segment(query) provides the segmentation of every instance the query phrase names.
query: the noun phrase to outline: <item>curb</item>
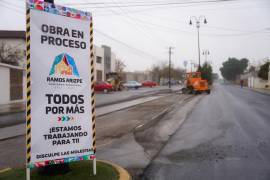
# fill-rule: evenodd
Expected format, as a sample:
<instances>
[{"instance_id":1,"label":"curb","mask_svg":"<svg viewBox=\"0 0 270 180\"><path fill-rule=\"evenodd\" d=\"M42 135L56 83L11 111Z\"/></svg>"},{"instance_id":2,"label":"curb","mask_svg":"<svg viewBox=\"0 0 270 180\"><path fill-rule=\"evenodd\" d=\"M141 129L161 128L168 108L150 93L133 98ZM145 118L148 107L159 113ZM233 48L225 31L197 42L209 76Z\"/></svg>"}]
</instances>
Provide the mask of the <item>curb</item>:
<instances>
[{"instance_id":1,"label":"curb","mask_svg":"<svg viewBox=\"0 0 270 180\"><path fill-rule=\"evenodd\" d=\"M98 160L98 162L103 162L101 163L109 164L111 166L118 172L119 176L119 180L132 180L131 176L128 172L128 171L124 169L124 168L111 162L103 160ZM0 174L12 170L12 168L5 168L0 170Z\"/></svg>"},{"instance_id":2,"label":"curb","mask_svg":"<svg viewBox=\"0 0 270 180\"><path fill-rule=\"evenodd\" d=\"M0 170L0 174L8 171L13 170L10 168L5 168Z\"/></svg>"},{"instance_id":3,"label":"curb","mask_svg":"<svg viewBox=\"0 0 270 180\"><path fill-rule=\"evenodd\" d=\"M0 116L4 116L4 115L18 113L25 112L25 110L23 109L19 110L15 110L11 111L0 112Z\"/></svg>"},{"instance_id":4,"label":"curb","mask_svg":"<svg viewBox=\"0 0 270 180\"><path fill-rule=\"evenodd\" d=\"M119 180L132 180L131 176L128 172L127 170L126 170L122 167L111 162L103 160L99 160L97 161L102 162L110 165L114 168L115 168L116 170L119 174Z\"/></svg>"},{"instance_id":5,"label":"curb","mask_svg":"<svg viewBox=\"0 0 270 180\"><path fill-rule=\"evenodd\" d=\"M270 93L264 92L257 89L251 88L246 88L254 92L258 92L257 93L270 96Z\"/></svg>"}]
</instances>

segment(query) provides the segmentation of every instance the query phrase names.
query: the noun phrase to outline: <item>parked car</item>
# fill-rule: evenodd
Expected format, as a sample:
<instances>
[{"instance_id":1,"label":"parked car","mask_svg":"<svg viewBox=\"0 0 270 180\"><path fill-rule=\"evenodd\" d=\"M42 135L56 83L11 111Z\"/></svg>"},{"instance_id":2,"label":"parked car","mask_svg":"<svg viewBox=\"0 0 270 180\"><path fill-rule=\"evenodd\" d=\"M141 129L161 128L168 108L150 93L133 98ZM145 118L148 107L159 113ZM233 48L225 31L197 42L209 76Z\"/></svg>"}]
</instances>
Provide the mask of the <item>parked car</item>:
<instances>
[{"instance_id":1,"label":"parked car","mask_svg":"<svg viewBox=\"0 0 270 180\"><path fill-rule=\"evenodd\" d=\"M132 88L137 89L141 87L142 85L142 84L136 81L128 81L122 85L127 88Z\"/></svg>"},{"instance_id":2,"label":"parked car","mask_svg":"<svg viewBox=\"0 0 270 180\"><path fill-rule=\"evenodd\" d=\"M157 83L152 81L146 81L142 83L142 86L145 87L153 87L157 86Z\"/></svg>"},{"instance_id":3,"label":"parked car","mask_svg":"<svg viewBox=\"0 0 270 180\"><path fill-rule=\"evenodd\" d=\"M94 86L94 90L97 91L102 91L106 93L113 90L113 86L107 82L101 81L97 81Z\"/></svg>"}]
</instances>

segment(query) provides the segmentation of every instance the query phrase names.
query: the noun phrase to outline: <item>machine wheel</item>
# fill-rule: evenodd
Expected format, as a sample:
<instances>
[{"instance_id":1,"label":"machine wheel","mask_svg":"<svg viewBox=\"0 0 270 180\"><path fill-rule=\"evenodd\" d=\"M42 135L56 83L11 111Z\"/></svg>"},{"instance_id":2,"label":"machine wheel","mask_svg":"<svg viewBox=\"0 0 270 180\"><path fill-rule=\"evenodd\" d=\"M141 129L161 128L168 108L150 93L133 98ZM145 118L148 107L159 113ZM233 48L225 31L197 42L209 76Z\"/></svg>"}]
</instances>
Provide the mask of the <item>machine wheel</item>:
<instances>
[{"instance_id":1,"label":"machine wheel","mask_svg":"<svg viewBox=\"0 0 270 180\"><path fill-rule=\"evenodd\" d=\"M187 94L187 90L188 92L187 88L182 88L181 90L183 94Z\"/></svg>"},{"instance_id":2,"label":"machine wheel","mask_svg":"<svg viewBox=\"0 0 270 180\"><path fill-rule=\"evenodd\" d=\"M205 93L210 94L211 92L211 90L209 89L205 91L207 92Z\"/></svg>"},{"instance_id":3,"label":"machine wheel","mask_svg":"<svg viewBox=\"0 0 270 180\"><path fill-rule=\"evenodd\" d=\"M198 95L196 94L201 94L201 92L197 90L193 91L196 93L193 94Z\"/></svg>"}]
</instances>

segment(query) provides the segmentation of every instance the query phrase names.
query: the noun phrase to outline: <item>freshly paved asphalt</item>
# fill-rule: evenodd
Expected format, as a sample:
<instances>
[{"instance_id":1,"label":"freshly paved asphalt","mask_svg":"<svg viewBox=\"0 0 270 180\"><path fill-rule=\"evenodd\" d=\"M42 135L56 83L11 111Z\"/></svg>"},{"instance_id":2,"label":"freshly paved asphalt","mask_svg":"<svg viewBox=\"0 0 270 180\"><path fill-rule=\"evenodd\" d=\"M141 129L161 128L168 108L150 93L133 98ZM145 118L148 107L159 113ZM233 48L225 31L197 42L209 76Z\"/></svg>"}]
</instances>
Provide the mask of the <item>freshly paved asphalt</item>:
<instances>
[{"instance_id":1,"label":"freshly paved asphalt","mask_svg":"<svg viewBox=\"0 0 270 180\"><path fill-rule=\"evenodd\" d=\"M145 170L142 179L157 180L230 180L270 180L270 96L261 94L247 89L242 89L237 86L216 84L211 94L203 98L186 120L182 126L173 134L167 143Z\"/></svg>"}]
</instances>

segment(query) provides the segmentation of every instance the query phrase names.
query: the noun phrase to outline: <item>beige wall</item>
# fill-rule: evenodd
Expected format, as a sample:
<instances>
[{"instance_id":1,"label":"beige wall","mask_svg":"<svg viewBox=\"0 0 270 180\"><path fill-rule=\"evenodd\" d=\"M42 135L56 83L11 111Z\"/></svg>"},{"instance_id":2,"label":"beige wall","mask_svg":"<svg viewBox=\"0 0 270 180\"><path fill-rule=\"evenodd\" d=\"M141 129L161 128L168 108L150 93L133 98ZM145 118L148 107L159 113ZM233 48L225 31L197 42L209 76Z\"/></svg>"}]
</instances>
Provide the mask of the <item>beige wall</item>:
<instances>
[{"instance_id":1,"label":"beige wall","mask_svg":"<svg viewBox=\"0 0 270 180\"><path fill-rule=\"evenodd\" d=\"M111 71L114 72L116 71L116 56L112 51L111 56Z\"/></svg>"},{"instance_id":2,"label":"beige wall","mask_svg":"<svg viewBox=\"0 0 270 180\"><path fill-rule=\"evenodd\" d=\"M0 89L0 104L5 104L9 103L10 93L10 77L9 68L4 66L1 66L0 64L0 84L1 82Z\"/></svg>"},{"instance_id":3,"label":"beige wall","mask_svg":"<svg viewBox=\"0 0 270 180\"><path fill-rule=\"evenodd\" d=\"M15 102L26 100L26 79L25 72L22 68L14 66L1 63L0 64L0 100L0 104L6 104L10 103ZM10 98L10 69L19 69L23 71L23 99L19 100L11 101Z\"/></svg>"}]
</instances>

